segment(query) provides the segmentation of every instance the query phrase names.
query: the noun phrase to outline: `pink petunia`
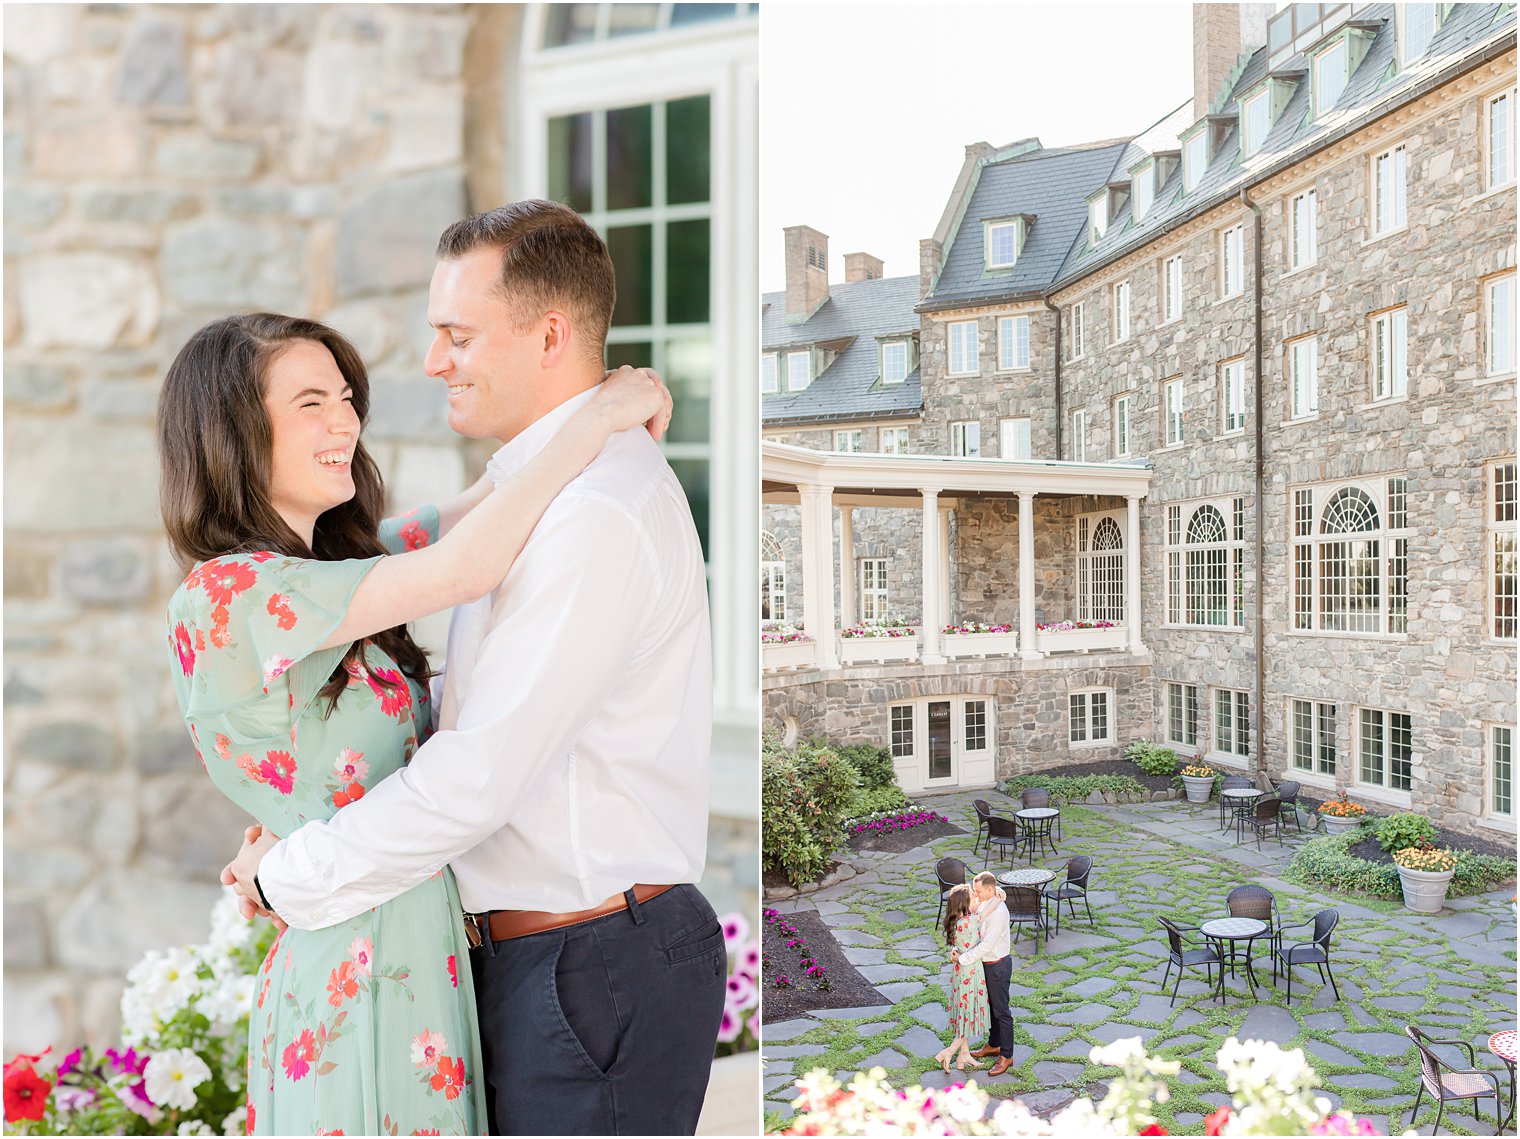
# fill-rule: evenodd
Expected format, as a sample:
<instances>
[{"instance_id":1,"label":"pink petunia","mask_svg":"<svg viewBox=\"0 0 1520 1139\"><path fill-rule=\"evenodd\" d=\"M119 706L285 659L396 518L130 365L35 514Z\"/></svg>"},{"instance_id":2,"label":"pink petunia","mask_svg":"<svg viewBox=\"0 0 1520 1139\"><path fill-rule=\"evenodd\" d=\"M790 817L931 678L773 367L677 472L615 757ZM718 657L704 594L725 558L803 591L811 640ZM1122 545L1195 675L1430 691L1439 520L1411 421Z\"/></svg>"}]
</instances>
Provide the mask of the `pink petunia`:
<instances>
[{"instance_id":1,"label":"pink petunia","mask_svg":"<svg viewBox=\"0 0 1520 1139\"><path fill-rule=\"evenodd\" d=\"M734 912L726 915L720 919L724 935L726 946L731 949L734 945L743 941L749 935L749 924L741 914Z\"/></svg>"},{"instance_id":2,"label":"pink petunia","mask_svg":"<svg viewBox=\"0 0 1520 1139\"><path fill-rule=\"evenodd\" d=\"M363 760L363 753L350 748L343 748L339 753L334 766L334 772L342 783L361 782L369 775L369 765Z\"/></svg>"},{"instance_id":3,"label":"pink petunia","mask_svg":"<svg viewBox=\"0 0 1520 1139\"><path fill-rule=\"evenodd\" d=\"M365 976L371 975L372 957L372 941L365 936L354 940L349 949L350 956L358 972Z\"/></svg>"},{"instance_id":4,"label":"pink petunia","mask_svg":"<svg viewBox=\"0 0 1520 1139\"><path fill-rule=\"evenodd\" d=\"M717 1038L719 1042L730 1042L737 1039L743 1030L743 1019L729 1007L725 1007Z\"/></svg>"},{"instance_id":5,"label":"pink petunia","mask_svg":"<svg viewBox=\"0 0 1520 1139\"><path fill-rule=\"evenodd\" d=\"M281 794L288 795L293 792L293 783L296 772L296 762L289 753L277 750L266 751L266 757L258 768L257 778L273 787Z\"/></svg>"},{"instance_id":6,"label":"pink petunia","mask_svg":"<svg viewBox=\"0 0 1520 1139\"><path fill-rule=\"evenodd\" d=\"M297 1081L304 1077L310 1069L310 1062L315 1058L316 1052L315 1036L307 1028L283 1050L282 1062L287 1078Z\"/></svg>"},{"instance_id":7,"label":"pink petunia","mask_svg":"<svg viewBox=\"0 0 1520 1139\"><path fill-rule=\"evenodd\" d=\"M436 1068L440 1059L446 1054L447 1048L446 1041L442 1034L425 1029L411 1040L411 1059L418 1068Z\"/></svg>"}]
</instances>

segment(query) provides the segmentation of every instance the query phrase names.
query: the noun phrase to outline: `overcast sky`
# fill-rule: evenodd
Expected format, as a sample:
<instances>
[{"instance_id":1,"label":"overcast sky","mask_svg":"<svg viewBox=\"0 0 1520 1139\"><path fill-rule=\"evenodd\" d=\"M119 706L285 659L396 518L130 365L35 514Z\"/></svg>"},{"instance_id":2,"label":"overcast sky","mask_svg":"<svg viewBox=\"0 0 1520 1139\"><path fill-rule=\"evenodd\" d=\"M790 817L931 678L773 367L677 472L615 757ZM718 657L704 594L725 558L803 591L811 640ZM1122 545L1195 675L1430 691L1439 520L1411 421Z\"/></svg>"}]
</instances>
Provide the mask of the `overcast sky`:
<instances>
[{"instance_id":1,"label":"overcast sky","mask_svg":"<svg viewBox=\"0 0 1520 1139\"><path fill-rule=\"evenodd\" d=\"M843 280L845 253L864 251L884 259L887 277L918 273L918 239L932 236L961 166L966 144L983 140L997 146L1035 135L1048 147L1136 135L1192 96L1191 4L1085 4L1068 2L1031 4L764 4L761 22L761 285L764 292L784 289L783 226L808 224L829 235L829 280Z\"/></svg>"}]
</instances>

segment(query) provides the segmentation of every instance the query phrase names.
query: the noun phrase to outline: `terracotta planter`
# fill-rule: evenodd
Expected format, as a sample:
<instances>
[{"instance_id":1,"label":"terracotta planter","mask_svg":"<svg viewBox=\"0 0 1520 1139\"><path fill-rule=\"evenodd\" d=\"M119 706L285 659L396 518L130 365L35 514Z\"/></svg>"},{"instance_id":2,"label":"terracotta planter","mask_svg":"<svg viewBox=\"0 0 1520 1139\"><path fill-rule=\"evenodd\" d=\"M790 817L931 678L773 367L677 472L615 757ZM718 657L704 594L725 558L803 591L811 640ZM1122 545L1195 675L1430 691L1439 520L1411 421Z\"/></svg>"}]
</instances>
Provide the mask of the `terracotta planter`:
<instances>
[{"instance_id":1,"label":"terracotta planter","mask_svg":"<svg viewBox=\"0 0 1520 1139\"><path fill-rule=\"evenodd\" d=\"M1344 817L1320 814L1321 823L1326 832L1331 835L1342 834L1354 829L1359 826L1363 816L1351 817Z\"/></svg>"},{"instance_id":2,"label":"terracotta planter","mask_svg":"<svg viewBox=\"0 0 1520 1139\"><path fill-rule=\"evenodd\" d=\"M721 1136L742 1135L759 1135L761 1127L760 1096L760 1052L752 1050L714 1060L696 1134Z\"/></svg>"},{"instance_id":3,"label":"terracotta planter","mask_svg":"<svg viewBox=\"0 0 1520 1139\"><path fill-rule=\"evenodd\" d=\"M1214 783L1213 777L1204 777L1181 775L1185 790L1187 801L1191 803L1207 803L1210 799Z\"/></svg>"},{"instance_id":4,"label":"terracotta planter","mask_svg":"<svg viewBox=\"0 0 1520 1139\"><path fill-rule=\"evenodd\" d=\"M1413 870L1398 865L1398 870L1406 908L1418 913L1433 914L1439 913L1444 906L1449 885L1455 870L1438 872Z\"/></svg>"}]
</instances>

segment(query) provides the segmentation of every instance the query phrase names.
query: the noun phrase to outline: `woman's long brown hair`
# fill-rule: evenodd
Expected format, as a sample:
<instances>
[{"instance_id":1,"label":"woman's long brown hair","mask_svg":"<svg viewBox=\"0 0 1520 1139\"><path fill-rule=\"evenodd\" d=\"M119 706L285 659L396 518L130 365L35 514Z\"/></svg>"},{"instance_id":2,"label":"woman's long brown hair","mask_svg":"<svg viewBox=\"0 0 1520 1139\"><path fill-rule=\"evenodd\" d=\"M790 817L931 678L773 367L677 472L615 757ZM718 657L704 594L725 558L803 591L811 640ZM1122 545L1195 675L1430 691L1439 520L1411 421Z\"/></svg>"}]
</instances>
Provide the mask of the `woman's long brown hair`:
<instances>
[{"instance_id":1,"label":"woman's long brown hair","mask_svg":"<svg viewBox=\"0 0 1520 1139\"><path fill-rule=\"evenodd\" d=\"M956 925L959 919L971 912L972 891L970 885L957 885L952 888L947 899L943 930L947 945L954 946Z\"/></svg>"},{"instance_id":2,"label":"woman's long brown hair","mask_svg":"<svg viewBox=\"0 0 1520 1139\"><path fill-rule=\"evenodd\" d=\"M272 551L289 556L325 560L363 559L387 553L376 536L383 511L383 482L378 468L359 440L350 465L357 492L351 499L322 513L316 520L311 548L286 523L270 502L272 431L264 402L266 370L293 341L312 341L327 347L352 391L354 409L362 425L367 421L370 395L367 372L357 351L340 333L315 321L268 313L226 316L202 327L185 344L169 369L160 395L157 424L161 474L160 506L170 545L184 573L198 562L229 554ZM404 673L424 684L431 673L426 656L403 625L374 634L369 640L396 660ZM363 662L364 642L355 642L321 691L331 712L348 681L344 665Z\"/></svg>"}]
</instances>

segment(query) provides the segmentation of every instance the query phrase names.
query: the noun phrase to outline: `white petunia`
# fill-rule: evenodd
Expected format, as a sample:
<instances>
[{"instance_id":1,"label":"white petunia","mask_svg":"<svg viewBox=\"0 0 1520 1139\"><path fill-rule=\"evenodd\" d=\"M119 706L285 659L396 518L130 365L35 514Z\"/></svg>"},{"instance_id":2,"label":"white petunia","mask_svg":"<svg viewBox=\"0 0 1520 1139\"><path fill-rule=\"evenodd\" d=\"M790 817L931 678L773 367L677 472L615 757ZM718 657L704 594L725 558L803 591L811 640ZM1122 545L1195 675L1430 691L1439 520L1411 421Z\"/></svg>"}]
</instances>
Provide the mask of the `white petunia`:
<instances>
[{"instance_id":1,"label":"white petunia","mask_svg":"<svg viewBox=\"0 0 1520 1139\"><path fill-rule=\"evenodd\" d=\"M180 1123L176 1134L180 1136L215 1136L216 1134L207 1124L200 1120L187 1120Z\"/></svg>"},{"instance_id":2,"label":"white petunia","mask_svg":"<svg viewBox=\"0 0 1520 1139\"><path fill-rule=\"evenodd\" d=\"M196 1053L189 1049L170 1049L154 1054L145 1067L144 1080L148 1097L157 1105L182 1110L193 1109L197 1098L193 1089L211 1076L210 1069Z\"/></svg>"},{"instance_id":3,"label":"white petunia","mask_svg":"<svg viewBox=\"0 0 1520 1139\"><path fill-rule=\"evenodd\" d=\"M242 917L239 911L237 895L232 887L226 887L211 912L210 937L206 947L210 952L208 956L226 956L237 950L245 949L252 943L254 936L253 922Z\"/></svg>"},{"instance_id":4,"label":"white petunia","mask_svg":"<svg viewBox=\"0 0 1520 1139\"><path fill-rule=\"evenodd\" d=\"M1089 1054L1090 1059L1094 1064L1122 1067L1131 1059L1144 1057L1145 1053L1141 1038L1136 1036L1119 1039L1106 1046L1094 1047Z\"/></svg>"},{"instance_id":5,"label":"white petunia","mask_svg":"<svg viewBox=\"0 0 1520 1139\"><path fill-rule=\"evenodd\" d=\"M247 1132L247 1106L240 1106L227 1116L222 1123L222 1134L226 1136L244 1136Z\"/></svg>"}]
</instances>

